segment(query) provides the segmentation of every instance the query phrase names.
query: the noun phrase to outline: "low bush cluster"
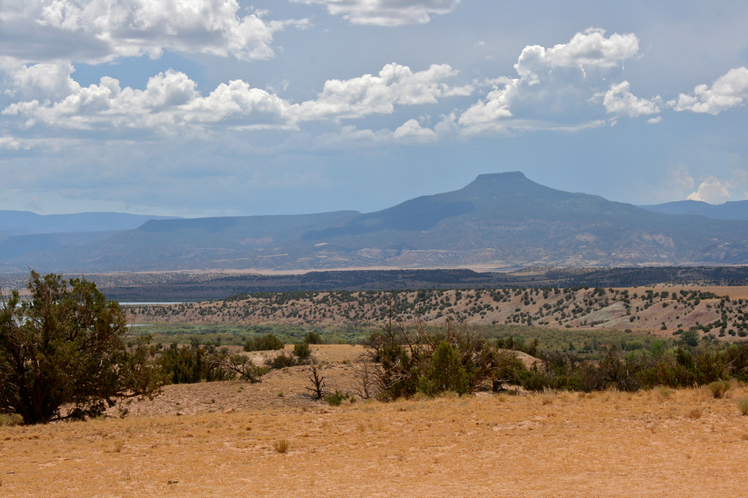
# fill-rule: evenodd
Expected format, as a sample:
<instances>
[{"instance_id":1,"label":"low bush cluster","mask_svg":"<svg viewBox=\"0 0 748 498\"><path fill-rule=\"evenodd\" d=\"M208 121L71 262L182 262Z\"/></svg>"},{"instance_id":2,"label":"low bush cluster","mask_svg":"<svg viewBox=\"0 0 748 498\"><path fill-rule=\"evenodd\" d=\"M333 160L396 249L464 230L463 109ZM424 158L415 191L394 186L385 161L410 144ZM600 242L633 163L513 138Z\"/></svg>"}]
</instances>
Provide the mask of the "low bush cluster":
<instances>
[{"instance_id":1,"label":"low bush cluster","mask_svg":"<svg viewBox=\"0 0 748 498\"><path fill-rule=\"evenodd\" d=\"M501 390L505 384L517 385L533 392L550 389L588 392L613 388L623 391L632 391L659 386L674 388L706 385L715 397L722 397L729 388L731 377L748 382L748 344L744 343L721 346L704 343L693 346L681 341L680 346L668 348L663 341L654 341L649 349L626 353L616 346L602 347L594 358L585 356L575 351L558 352L538 350L537 343L527 345L507 339L500 339L493 345L465 327L448 322L443 330L427 330L418 324L412 327L387 328L370 336L368 343L373 358L378 364L376 379L381 399L392 399L418 394L433 396L446 392L454 392L461 395L481 389ZM512 354L511 349L531 350L538 360L529 369Z\"/></svg>"},{"instance_id":2,"label":"low bush cluster","mask_svg":"<svg viewBox=\"0 0 748 498\"><path fill-rule=\"evenodd\" d=\"M696 385L708 385L716 397L721 397L729 386L725 379L736 378L745 381L748 364L748 344L734 344L721 349L704 345L693 347L684 346L657 352L641 352L625 354L615 347L608 347L600 359L593 361L570 352L565 353L539 352L540 364L520 374L521 385L528 390L558 389L590 392L610 388L626 391L663 386L671 388L690 387Z\"/></svg>"},{"instance_id":3,"label":"low bush cluster","mask_svg":"<svg viewBox=\"0 0 748 498\"><path fill-rule=\"evenodd\" d=\"M189 346L179 346L175 343L161 353L157 361L167 382L174 384L232 380L238 377L241 380L252 382L259 382L262 376L267 372L267 368L254 365L248 357L240 354L230 355L226 348L217 348L213 345L200 345L196 340Z\"/></svg>"},{"instance_id":4,"label":"low bush cluster","mask_svg":"<svg viewBox=\"0 0 748 498\"><path fill-rule=\"evenodd\" d=\"M516 383L523 366L513 353L504 351L480 337L464 325L456 325L448 321L444 330L428 330L418 322L413 328L399 327L389 327L382 331L373 333L368 341L374 359L382 367L375 372L380 397L386 399L414 396L417 392L432 396L449 391L462 395L474 391L483 385L488 385L494 390L499 391L504 383Z\"/></svg>"},{"instance_id":5,"label":"low bush cluster","mask_svg":"<svg viewBox=\"0 0 748 498\"><path fill-rule=\"evenodd\" d=\"M302 342L294 345L293 355L286 352L280 354L266 359L266 366L273 369L281 369L310 363L312 361L310 345L304 342Z\"/></svg>"},{"instance_id":6,"label":"low bush cluster","mask_svg":"<svg viewBox=\"0 0 748 498\"><path fill-rule=\"evenodd\" d=\"M205 382L229 380L233 377L233 372L224 366L229 360L229 354L225 348L219 349L212 345L202 346L194 340L191 346L180 346L174 343L169 347L162 351L158 361L169 382L173 384Z\"/></svg>"},{"instance_id":7,"label":"low bush cluster","mask_svg":"<svg viewBox=\"0 0 748 498\"><path fill-rule=\"evenodd\" d=\"M244 346L244 351L248 352L257 351L266 351L283 349L286 345L281 340L271 333L265 335L251 338L248 338Z\"/></svg>"},{"instance_id":8,"label":"low bush cluster","mask_svg":"<svg viewBox=\"0 0 748 498\"><path fill-rule=\"evenodd\" d=\"M318 333L314 332L310 332L304 337L303 342L308 345L312 344L317 345L324 344L324 340L322 338Z\"/></svg>"}]
</instances>

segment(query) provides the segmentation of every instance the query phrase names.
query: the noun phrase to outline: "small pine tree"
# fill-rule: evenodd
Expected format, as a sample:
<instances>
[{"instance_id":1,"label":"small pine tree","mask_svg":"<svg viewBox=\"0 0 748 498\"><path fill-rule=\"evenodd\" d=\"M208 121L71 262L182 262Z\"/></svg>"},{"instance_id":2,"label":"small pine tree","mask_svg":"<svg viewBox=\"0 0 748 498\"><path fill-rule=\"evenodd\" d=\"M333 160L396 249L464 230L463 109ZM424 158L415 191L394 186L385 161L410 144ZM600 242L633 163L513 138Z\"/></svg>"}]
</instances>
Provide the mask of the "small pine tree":
<instances>
[{"instance_id":1,"label":"small pine tree","mask_svg":"<svg viewBox=\"0 0 748 498\"><path fill-rule=\"evenodd\" d=\"M425 376L420 379L419 386L419 391L429 395L434 395L448 391L452 391L461 395L469 393L470 387L470 383L467 372L461 363L458 351L452 344L443 341L437 346L433 356L430 360L428 369Z\"/></svg>"}]
</instances>

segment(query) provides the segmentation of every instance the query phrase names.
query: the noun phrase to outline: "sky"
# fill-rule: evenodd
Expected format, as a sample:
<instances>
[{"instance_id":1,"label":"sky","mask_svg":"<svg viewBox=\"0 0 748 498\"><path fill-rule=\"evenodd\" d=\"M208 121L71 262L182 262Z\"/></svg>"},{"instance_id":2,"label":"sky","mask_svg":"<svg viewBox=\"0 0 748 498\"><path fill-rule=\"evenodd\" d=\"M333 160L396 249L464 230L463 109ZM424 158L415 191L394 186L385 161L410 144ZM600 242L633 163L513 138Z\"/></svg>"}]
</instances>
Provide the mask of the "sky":
<instances>
[{"instance_id":1,"label":"sky","mask_svg":"<svg viewBox=\"0 0 748 498\"><path fill-rule=\"evenodd\" d=\"M312 213L341 210L376 211L418 196L460 189L480 174L519 171L542 185L640 205L690 199L716 204L748 198L748 1L638 1L357 0L0 0L0 208L49 214L101 211L192 217Z\"/></svg>"}]
</instances>

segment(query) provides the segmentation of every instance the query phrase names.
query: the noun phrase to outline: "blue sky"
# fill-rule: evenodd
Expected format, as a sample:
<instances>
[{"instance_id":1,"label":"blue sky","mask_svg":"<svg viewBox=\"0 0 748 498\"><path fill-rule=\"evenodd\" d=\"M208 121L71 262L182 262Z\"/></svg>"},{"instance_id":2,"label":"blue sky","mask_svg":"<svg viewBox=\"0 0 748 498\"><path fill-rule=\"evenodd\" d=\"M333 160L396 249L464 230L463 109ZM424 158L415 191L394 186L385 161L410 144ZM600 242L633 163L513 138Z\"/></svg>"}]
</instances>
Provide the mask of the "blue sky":
<instances>
[{"instance_id":1,"label":"blue sky","mask_svg":"<svg viewBox=\"0 0 748 498\"><path fill-rule=\"evenodd\" d=\"M458 189L482 173L520 170L540 184L636 204L650 204L689 198L715 203L748 199L748 3L731 1L509 2L490 0L284 0L248 2L229 0L3 0L0 9L0 209L29 210L45 214L90 211L111 211L188 216L307 213L347 209L374 211L417 196Z\"/></svg>"}]
</instances>

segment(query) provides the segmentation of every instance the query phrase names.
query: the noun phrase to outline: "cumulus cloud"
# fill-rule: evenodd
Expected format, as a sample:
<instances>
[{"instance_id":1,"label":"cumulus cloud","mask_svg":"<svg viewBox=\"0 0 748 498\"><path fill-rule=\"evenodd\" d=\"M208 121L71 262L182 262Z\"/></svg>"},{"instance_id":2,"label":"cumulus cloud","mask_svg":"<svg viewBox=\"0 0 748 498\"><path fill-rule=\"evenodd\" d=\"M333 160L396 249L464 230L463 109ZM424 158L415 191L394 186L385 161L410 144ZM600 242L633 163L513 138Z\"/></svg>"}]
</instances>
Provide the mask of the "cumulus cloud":
<instances>
[{"instance_id":1,"label":"cumulus cloud","mask_svg":"<svg viewBox=\"0 0 748 498\"><path fill-rule=\"evenodd\" d=\"M680 94L677 100L670 101L669 104L673 106L676 111L691 111L697 113L705 113L716 115L724 111L743 105L748 97L748 69L744 67L732 69L715 81L710 88L707 84L698 85L690 95Z\"/></svg>"},{"instance_id":2,"label":"cumulus cloud","mask_svg":"<svg viewBox=\"0 0 748 498\"><path fill-rule=\"evenodd\" d=\"M78 84L69 76L75 71L71 63L42 63L28 66L8 61L3 69L10 79L5 93L14 97L47 99L56 100L67 96L76 91Z\"/></svg>"},{"instance_id":3,"label":"cumulus cloud","mask_svg":"<svg viewBox=\"0 0 748 498\"><path fill-rule=\"evenodd\" d=\"M439 15L446 14L452 11L460 4L460 0L291 0L297 3L326 5L330 15L341 15L354 24L383 26L392 27L410 24L424 24L429 22L433 14Z\"/></svg>"},{"instance_id":4,"label":"cumulus cloud","mask_svg":"<svg viewBox=\"0 0 748 498\"><path fill-rule=\"evenodd\" d=\"M535 45L524 47L514 67L518 74L518 78L502 77L485 81L494 88L481 100L472 106L459 117L458 122L466 134L499 133L507 132L510 124L509 118L515 118L515 108L523 108L532 112L555 112L559 115L569 114L566 108L567 102L589 101L590 73L609 69L636 55L638 51L638 38L633 34L614 34L606 38L604 30L591 28L574 36L569 43L547 48Z\"/></svg>"},{"instance_id":5,"label":"cumulus cloud","mask_svg":"<svg viewBox=\"0 0 748 498\"><path fill-rule=\"evenodd\" d=\"M697 191L694 192L687 197L688 200L692 200L706 202L712 204L720 204L725 202L730 198L729 182L724 182L713 176L709 175L699 186Z\"/></svg>"},{"instance_id":6,"label":"cumulus cloud","mask_svg":"<svg viewBox=\"0 0 748 498\"><path fill-rule=\"evenodd\" d=\"M103 131L151 128L170 133L191 127L200 128L208 124L222 124L243 128L296 128L299 122L358 118L373 114L391 114L397 105L433 104L445 97L470 94L473 90L470 86L452 87L443 82L457 73L447 65L434 65L424 71L414 72L405 66L389 64L376 76L368 75L347 80L329 80L317 99L294 104L262 89L254 88L240 79L221 84L205 98L198 92L196 83L183 73L171 70L150 78L145 89L122 88L118 80L108 77L101 78L99 83L84 88L70 78L72 66L34 68L23 66L14 77L20 83L29 80L43 82L36 86L54 88L63 96L57 100L32 99L13 103L1 111L4 116L21 118L21 126L27 128L39 123L54 128ZM398 132L398 138L423 141L430 131L417 129L410 124ZM50 78L31 78L29 74L50 74Z\"/></svg>"},{"instance_id":7,"label":"cumulus cloud","mask_svg":"<svg viewBox=\"0 0 748 498\"><path fill-rule=\"evenodd\" d=\"M18 23L31 25L45 33L67 33L75 37L76 43L70 43L71 49L84 42L106 46L104 53L89 54L88 62L100 62L122 57L146 55L158 58L164 49L196 53L205 53L225 57L230 55L243 60L267 59L273 57L272 43L274 34L290 25L304 27L308 25L308 20L265 21L260 11L239 17L239 3L235 0L28 0L24 2L14 2L4 5L0 11L0 20L11 26ZM53 47L44 46L43 50L54 51ZM28 32L31 38L40 34Z\"/></svg>"},{"instance_id":8,"label":"cumulus cloud","mask_svg":"<svg viewBox=\"0 0 748 498\"><path fill-rule=\"evenodd\" d=\"M468 96L474 91L472 85L453 87L448 85L443 81L454 76L458 73L448 65L433 65L427 70L414 73L409 67L396 64L388 64L376 75L367 75L347 80L329 80L325 83L323 91L316 100L304 102L300 106L298 112L299 119L304 121L326 119L336 120L358 118L374 113L381 114L388 114L393 112L395 104L405 105L436 104L440 98L455 96Z\"/></svg>"},{"instance_id":9,"label":"cumulus cloud","mask_svg":"<svg viewBox=\"0 0 748 498\"><path fill-rule=\"evenodd\" d=\"M633 118L645 115L657 114L661 111L657 104L660 102L660 97L650 100L638 98L629 91L630 85L627 80L619 84L613 84L609 90L603 94L596 95L603 97L603 104L608 114L622 115Z\"/></svg>"},{"instance_id":10,"label":"cumulus cloud","mask_svg":"<svg viewBox=\"0 0 748 498\"><path fill-rule=\"evenodd\" d=\"M415 119L410 119L394 131L393 136L394 139L399 142L409 144L425 144L437 142L437 133L433 130L427 127L422 127L420 123Z\"/></svg>"},{"instance_id":11,"label":"cumulus cloud","mask_svg":"<svg viewBox=\"0 0 748 498\"><path fill-rule=\"evenodd\" d=\"M168 133L184 126L218 122L236 117L249 118L253 121L266 126L289 126L289 104L281 99L262 90L253 88L241 81L232 81L228 84L220 84L208 97L202 97L196 89L196 84L183 73L172 71L167 71L149 79L145 90L121 88L118 80L107 77L101 78L100 84L87 87L77 86L76 91L58 102L44 103L37 100L14 103L2 111L2 115L23 117L52 127L85 130L156 128Z\"/></svg>"},{"instance_id":12,"label":"cumulus cloud","mask_svg":"<svg viewBox=\"0 0 748 498\"><path fill-rule=\"evenodd\" d=\"M590 68L611 68L636 55L638 51L638 38L633 34L620 35L616 33L606 39L604 30L591 28L581 33L576 33L568 44L558 44L549 49L536 45L525 47L520 55L517 63L514 67L521 78L531 84L535 84L555 68L577 68L583 73Z\"/></svg>"}]
</instances>

